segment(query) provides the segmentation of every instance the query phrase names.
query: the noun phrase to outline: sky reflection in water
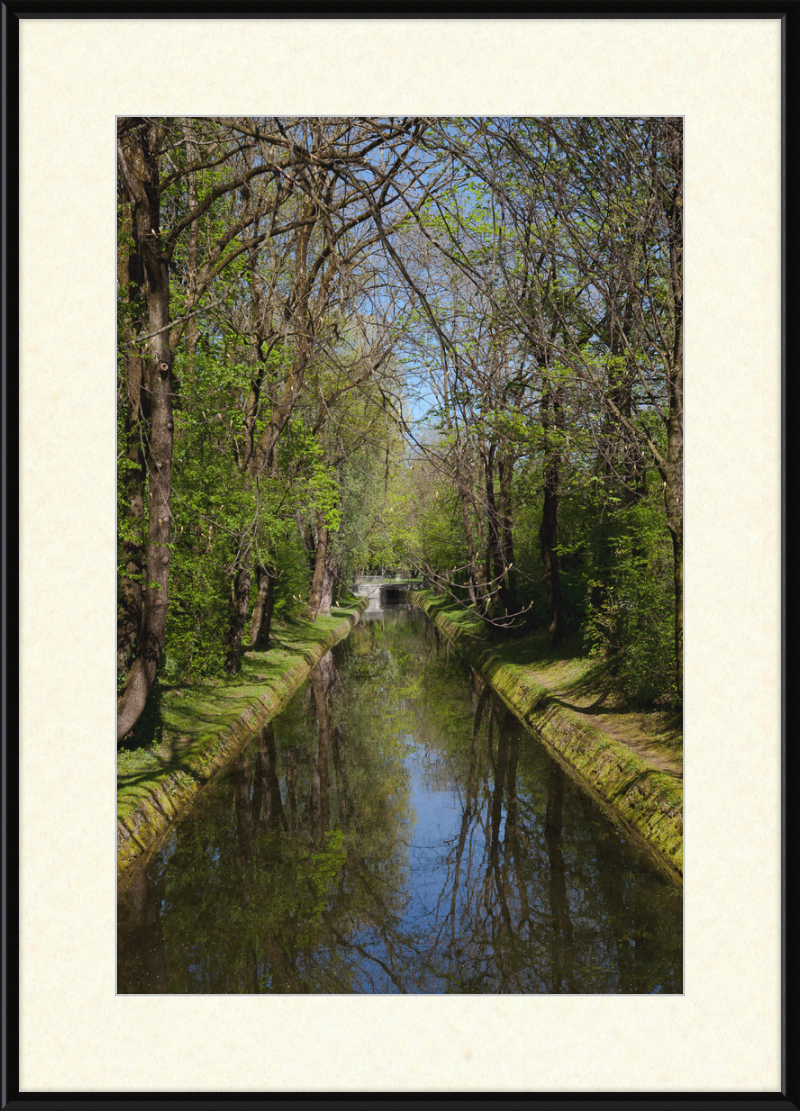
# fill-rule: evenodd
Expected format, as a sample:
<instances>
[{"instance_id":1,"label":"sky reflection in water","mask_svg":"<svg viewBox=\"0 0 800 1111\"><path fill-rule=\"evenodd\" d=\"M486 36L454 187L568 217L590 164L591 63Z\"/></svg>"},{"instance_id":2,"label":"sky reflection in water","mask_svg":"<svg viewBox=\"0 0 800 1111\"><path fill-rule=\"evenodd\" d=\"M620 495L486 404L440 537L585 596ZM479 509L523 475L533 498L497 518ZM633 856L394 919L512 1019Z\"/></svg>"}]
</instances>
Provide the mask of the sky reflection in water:
<instances>
[{"instance_id":1,"label":"sky reflection in water","mask_svg":"<svg viewBox=\"0 0 800 1111\"><path fill-rule=\"evenodd\" d=\"M292 701L186 815L118 900L118 991L136 993L553 993L674 993L682 991L682 896L563 773L536 740L446 646L419 611L397 608L356 627L348 640L327 655Z\"/></svg>"}]
</instances>

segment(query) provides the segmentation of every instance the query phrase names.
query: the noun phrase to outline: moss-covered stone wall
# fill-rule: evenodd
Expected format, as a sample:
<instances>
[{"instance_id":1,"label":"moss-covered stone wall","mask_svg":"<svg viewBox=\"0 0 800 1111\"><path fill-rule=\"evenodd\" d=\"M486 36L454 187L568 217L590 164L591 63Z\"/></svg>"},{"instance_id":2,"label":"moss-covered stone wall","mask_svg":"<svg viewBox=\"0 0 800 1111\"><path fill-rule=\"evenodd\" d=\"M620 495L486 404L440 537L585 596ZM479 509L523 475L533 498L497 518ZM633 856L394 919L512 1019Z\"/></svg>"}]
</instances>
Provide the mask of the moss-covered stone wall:
<instances>
[{"instance_id":1,"label":"moss-covered stone wall","mask_svg":"<svg viewBox=\"0 0 800 1111\"><path fill-rule=\"evenodd\" d=\"M183 738L164 759L162 768L148 769L118 780L117 817L117 877L120 890L130 881L133 866L150 854L179 814L189 806L203 788L283 706L326 652L347 636L368 604L364 598L326 630L320 620L320 639L314 643L305 643L291 654L280 674L271 678L268 686L254 684L249 692L246 686L239 692L238 705L243 697L248 707L242 712L239 708L233 720L221 720L217 728L200 730L198 735Z\"/></svg>"},{"instance_id":2,"label":"moss-covered stone wall","mask_svg":"<svg viewBox=\"0 0 800 1111\"><path fill-rule=\"evenodd\" d=\"M646 847L655 864L678 884L683 882L683 793L681 783L671 776L651 766L627 745L585 721L581 714L557 703L551 692L518 667L511 667L498 658L491 649L462 630L425 597L413 592L409 599L423 610L470 664L478 670L514 714L534 731L551 753L578 784L598 801L604 810L641 844Z\"/></svg>"}]
</instances>

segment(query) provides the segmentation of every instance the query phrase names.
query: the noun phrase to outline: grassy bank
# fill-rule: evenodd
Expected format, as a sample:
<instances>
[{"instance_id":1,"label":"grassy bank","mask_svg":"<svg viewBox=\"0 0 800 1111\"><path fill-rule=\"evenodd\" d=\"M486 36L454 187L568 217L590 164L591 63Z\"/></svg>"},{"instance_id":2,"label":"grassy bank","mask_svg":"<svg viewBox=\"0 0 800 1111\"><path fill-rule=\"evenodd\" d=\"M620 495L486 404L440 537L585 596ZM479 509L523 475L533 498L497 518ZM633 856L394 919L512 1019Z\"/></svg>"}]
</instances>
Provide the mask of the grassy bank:
<instances>
[{"instance_id":1,"label":"grassy bank","mask_svg":"<svg viewBox=\"0 0 800 1111\"><path fill-rule=\"evenodd\" d=\"M479 617L428 592L415 592L410 597L486 678L509 708L526 724L532 727L558 761L627 831L648 847L655 862L677 882L683 878L682 728L678 715L626 707L624 698L613 691L599 665L569 649L553 650L544 629L507 641L490 639Z\"/></svg>"},{"instance_id":2,"label":"grassy bank","mask_svg":"<svg viewBox=\"0 0 800 1111\"><path fill-rule=\"evenodd\" d=\"M244 742L264 726L308 675L315 663L352 629L367 601L335 610L330 617L273 625L273 647L267 652L246 652L239 675L235 679L204 682L192 687L160 686L150 711L148 730L152 735L151 743L133 750L119 749L117 757L117 875L122 887L130 877L132 865L149 853L178 814L188 806L207 782L238 752Z\"/></svg>"}]
</instances>

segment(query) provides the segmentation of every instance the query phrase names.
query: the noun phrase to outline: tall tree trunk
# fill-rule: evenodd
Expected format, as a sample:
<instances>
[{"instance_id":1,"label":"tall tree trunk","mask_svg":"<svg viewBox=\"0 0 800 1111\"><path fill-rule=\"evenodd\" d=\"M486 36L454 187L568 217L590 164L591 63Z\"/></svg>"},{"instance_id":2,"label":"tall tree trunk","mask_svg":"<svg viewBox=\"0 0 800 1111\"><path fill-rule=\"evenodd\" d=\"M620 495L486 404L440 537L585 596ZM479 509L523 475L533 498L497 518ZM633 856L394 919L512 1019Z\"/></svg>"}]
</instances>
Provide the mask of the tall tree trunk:
<instances>
[{"instance_id":1,"label":"tall tree trunk","mask_svg":"<svg viewBox=\"0 0 800 1111\"><path fill-rule=\"evenodd\" d=\"M268 651L270 643L271 622L274 606L274 586L276 575L276 569L274 565L259 564L257 571L257 596L250 629L250 644L252 649L260 651Z\"/></svg>"},{"instance_id":2,"label":"tall tree trunk","mask_svg":"<svg viewBox=\"0 0 800 1111\"><path fill-rule=\"evenodd\" d=\"M194 309L198 300L199 236L200 229L199 221L195 220L190 225L188 229L186 285L187 305ZM193 375L195 370L197 343L199 335L197 316L192 314L185 323L186 372ZM184 117L181 121L181 127L184 138L187 159L190 165L198 161L197 147L192 132L191 119ZM197 179L197 171L191 171L187 176L187 192L190 210L198 207Z\"/></svg>"},{"instance_id":3,"label":"tall tree trunk","mask_svg":"<svg viewBox=\"0 0 800 1111\"><path fill-rule=\"evenodd\" d=\"M309 616L315 620L321 610L322 601L324 593L328 540L328 530L325 524L324 512L317 510L317 538L314 561L314 568L307 609Z\"/></svg>"},{"instance_id":4,"label":"tall tree trunk","mask_svg":"<svg viewBox=\"0 0 800 1111\"><path fill-rule=\"evenodd\" d=\"M682 401L683 389L681 360L680 368L676 370L670 383L671 407L668 421L667 464L664 470L664 491L667 525L671 536L673 549L674 623L674 639L676 666L675 679L678 696L682 698L683 686L683 438Z\"/></svg>"},{"instance_id":5,"label":"tall tree trunk","mask_svg":"<svg viewBox=\"0 0 800 1111\"><path fill-rule=\"evenodd\" d=\"M487 507L487 526L488 542L486 563L487 580L491 579L492 616L496 618L511 618L518 610L515 573L513 569L513 547L511 493L512 462L509 453L496 451L496 445L492 444L485 458L485 483ZM498 500L494 482L495 459L497 459L498 476L500 488Z\"/></svg>"},{"instance_id":6,"label":"tall tree trunk","mask_svg":"<svg viewBox=\"0 0 800 1111\"><path fill-rule=\"evenodd\" d=\"M314 565L314 570L307 608L308 615L314 620L321 614L330 615L337 566L330 548L330 535L322 510L317 511L317 541Z\"/></svg>"},{"instance_id":7,"label":"tall tree trunk","mask_svg":"<svg viewBox=\"0 0 800 1111\"><path fill-rule=\"evenodd\" d=\"M491 602L489 607L492 617L499 618L505 616L503 585L505 570L500 535L500 525L494 486L494 468L496 445L492 444L486 454L484 475L487 507L487 534L486 579L491 584L487 589Z\"/></svg>"},{"instance_id":8,"label":"tall tree trunk","mask_svg":"<svg viewBox=\"0 0 800 1111\"><path fill-rule=\"evenodd\" d=\"M144 264L144 290L148 313L150 357L146 361L146 385L151 407L150 448L147 460L149 475L148 525L143 617L138 652L118 701L117 739L118 744L138 721L153 685L164 644L167 615L170 558L169 545L171 522L171 479L173 444L172 387L170 373L174 356L168 338L170 290L168 265L160 251L160 195L158 157L158 125L151 120L139 130L144 175L134 183L136 203L134 218L134 239Z\"/></svg>"},{"instance_id":9,"label":"tall tree trunk","mask_svg":"<svg viewBox=\"0 0 800 1111\"><path fill-rule=\"evenodd\" d=\"M683 123L681 118L669 118L664 124L666 144L673 174L673 186L666 210L669 233L670 271L670 288L673 317L673 340L670 354L668 380L669 402L665 483L665 502L668 527L672 538L674 566L673 571L675 614L676 689L680 698L683 690L683 391Z\"/></svg>"},{"instance_id":10,"label":"tall tree trunk","mask_svg":"<svg viewBox=\"0 0 800 1111\"><path fill-rule=\"evenodd\" d=\"M141 260L131 247L133 232L133 196L123 187L123 197L126 203L120 214L121 236L118 251L118 284L124 303L132 309L121 314L120 333L125 345L125 397L124 457L127 464L120 477L125 493L125 536L120 545L120 554L123 571L119 581L117 628L117 671L120 676L127 673L140 633L144 605L143 581L145 561L144 533L145 501L145 462L143 448L142 425L149 407L144 389L144 369L140 354L133 346L135 332L142 326L139 318L145 310L141 295ZM133 161L137 152L127 144L129 158Z\"/></svg>"},{"instance_id":11,"label":"tall tree trunk","mask_svg":"<svg viewBox=\"0 0 800 1111\"><path fill-rule=\"evenodd\" d=\"M500 510L499 514L500 542L504 571L503 588L503 601L507 615L517 614L519 608L517 593L517 573L514 563L513 534L513 497L512 493L513 457L510 447L502 455L498 462L498 472L500 488Z\"/></svg>"},{"instance_id":12,"label":"tall tree trunk","mask_svg":"<svg viewBox=\"0 0 800 1111\"><path fill-rule=\"evenodd\" d=\"M563 643L565 632L560 576L560 562L557 550L560 471L561 450L558 433L563 425L560 390L552 391L548 386L542 400L542 422L544 430L544 496L542 518L539 532L542 558L548 601L548 627L551 643L555 647ZM556 439L549 434L553 423L556 427ZM552 422L550 415L551 406L553 411Z\"/></svg>"},{"instance_id":13,"label":"tall tree trunk","mask_svg":"<svg viewBox=\"0 0 800 1111\"><path fill-rule=\"evenodd\" d=\"M467 497L459 485L458 490L467 545L468 571L468 593L471 603L479 612L483 612L483 603L479 588L479 574L476 556L472 525L470 518L470 508Z\"/></svg>"},{"instance_id":14,"label":"tall tree trunk","mask_svg":"<svg viewBox=\"0 0 800 1111\"><path fill-rule=\"evenodd\" d=\"M276 445L291 416L302 389L305 374L311 351L311 337L305 329L308 313L309 285L307 271L307 255L310 233L310 224L299 229L295 260L296 272L294 285L295 317L303 322L297 335L295 355L290 373L273 407L267 427L256 440L255 433L255 419L264 371L254 374L245 419L243 461L254 483L271 465ZM238 668L248 606L242 601L245 584L248 598L252 577L252 545L247 545L247 561L242 559L237 584L229 637L230 648L226 660L226 671L232 675ZM256 303L260 312L264 300L256 293ZM258 341L257 350L258 357L263 360L262 344ZM306 205L305 214L310 215L310 209Z\"/></svg>"}]
</instances>

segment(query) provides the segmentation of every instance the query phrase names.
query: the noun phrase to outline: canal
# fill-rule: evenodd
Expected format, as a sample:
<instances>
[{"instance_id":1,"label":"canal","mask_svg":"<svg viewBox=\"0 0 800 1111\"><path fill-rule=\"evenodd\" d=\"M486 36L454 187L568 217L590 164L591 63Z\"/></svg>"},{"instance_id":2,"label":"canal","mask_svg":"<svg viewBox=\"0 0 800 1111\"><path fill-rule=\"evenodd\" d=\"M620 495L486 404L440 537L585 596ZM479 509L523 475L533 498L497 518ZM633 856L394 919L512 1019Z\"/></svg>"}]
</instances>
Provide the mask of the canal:
<instances>
[{"instance_id":1,"label":"canal","mask_svg":"<svg viewBox=\"0 0 800 1111\"><path fill-rule=\"evenodd\" d=\"M118 897L118 993L682 993L682 895L564 773L418 610L400 605L371 612L317 667L289 704L205 791Z\"/></svg>"}]
</instances>

